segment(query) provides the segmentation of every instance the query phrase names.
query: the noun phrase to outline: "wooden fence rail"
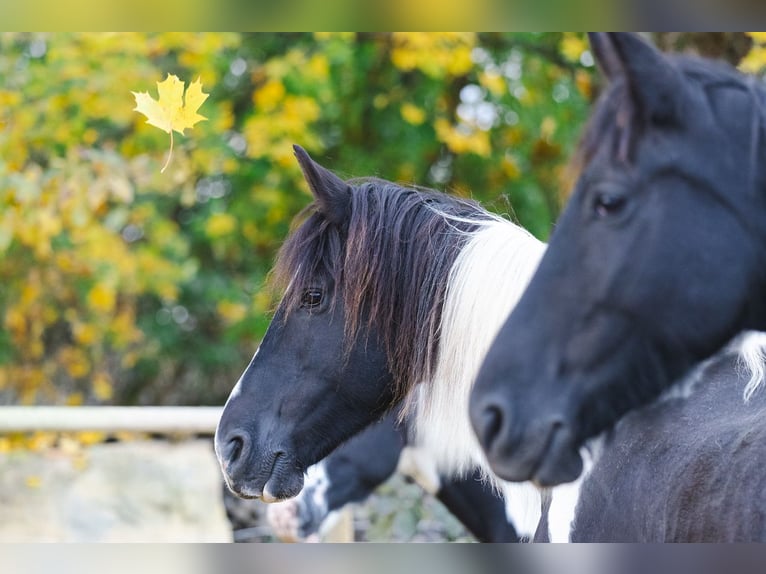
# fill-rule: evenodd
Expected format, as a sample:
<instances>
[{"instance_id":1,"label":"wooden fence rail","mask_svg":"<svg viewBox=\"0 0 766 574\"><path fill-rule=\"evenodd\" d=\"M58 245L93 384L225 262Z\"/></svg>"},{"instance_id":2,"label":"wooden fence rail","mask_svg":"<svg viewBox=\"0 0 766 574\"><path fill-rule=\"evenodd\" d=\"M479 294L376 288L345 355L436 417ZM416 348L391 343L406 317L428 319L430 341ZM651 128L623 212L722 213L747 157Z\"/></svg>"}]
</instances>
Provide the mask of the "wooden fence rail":
<instances>
[{"instance_id":1,"label":"wooden fence rail","mask_svg":"<svg viewBox=\"0 0 766 574\"><path fill-rule=\"evenodd\" d=\"M143 432L163 434L183 433L188 434L213 434L215 430L222 411L222 407L124 407L98 406L68 407L25 406L0 406L0 432L64 431Z\"/></svg>"}]
</instances>

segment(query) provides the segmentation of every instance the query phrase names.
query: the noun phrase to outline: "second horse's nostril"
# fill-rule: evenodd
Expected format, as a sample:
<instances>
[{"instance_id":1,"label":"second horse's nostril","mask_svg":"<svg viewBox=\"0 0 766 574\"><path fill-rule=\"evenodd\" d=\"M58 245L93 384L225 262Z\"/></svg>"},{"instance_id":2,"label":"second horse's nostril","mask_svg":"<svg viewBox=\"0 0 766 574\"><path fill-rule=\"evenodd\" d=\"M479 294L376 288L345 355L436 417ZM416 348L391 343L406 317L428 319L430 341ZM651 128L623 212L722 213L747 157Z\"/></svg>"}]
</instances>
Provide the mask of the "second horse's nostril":
<instances>
[{"instance_id":1,"label":"second horse's nostril","mask_svg":"<svg viewBox=\"0 0 766 574\"><path fill-rule=\"evenodd\" d=\"M480 437L483 447L487 450L491 449L492 445L500 433L503 423L503 414L501 409L495 405L488 405L484 410L482 414L483 430Z\"/></svg>"}]
</instances>

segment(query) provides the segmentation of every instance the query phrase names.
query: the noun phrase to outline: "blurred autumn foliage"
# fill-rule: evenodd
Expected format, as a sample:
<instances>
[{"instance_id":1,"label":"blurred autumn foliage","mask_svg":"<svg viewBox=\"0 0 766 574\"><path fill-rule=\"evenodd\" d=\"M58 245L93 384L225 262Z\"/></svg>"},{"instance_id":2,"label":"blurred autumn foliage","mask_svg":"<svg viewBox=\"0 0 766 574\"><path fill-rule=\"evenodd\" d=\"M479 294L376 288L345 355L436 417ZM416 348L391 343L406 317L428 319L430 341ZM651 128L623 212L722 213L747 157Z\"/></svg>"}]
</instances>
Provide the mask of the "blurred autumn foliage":
<instances>
[{"instance_id":1,"label":"blurred autumn foliage","mask_svg":"<svg viewBox=\"0 0 766 574\"><path fill-rule=\"evenodd\" d=\"M6 33L0 37L0 403L221 404L266 330L274 300L262 285L291 219L310 199L291 151L293 142L305 147L322 163L345 177L374 176L426 185L477 198L492 209L509 214L539 237L546 238L568 188L565 168L596 88L593 61L582 34L369 33L349 34L46 34ZM199 77L210 97L199 111L209 119L176 139L172 163L164 174L159 173L168 149L168 137L135 112L132 92L150 90L169 73L189 81Z\"/></svg>"}]
</instances>

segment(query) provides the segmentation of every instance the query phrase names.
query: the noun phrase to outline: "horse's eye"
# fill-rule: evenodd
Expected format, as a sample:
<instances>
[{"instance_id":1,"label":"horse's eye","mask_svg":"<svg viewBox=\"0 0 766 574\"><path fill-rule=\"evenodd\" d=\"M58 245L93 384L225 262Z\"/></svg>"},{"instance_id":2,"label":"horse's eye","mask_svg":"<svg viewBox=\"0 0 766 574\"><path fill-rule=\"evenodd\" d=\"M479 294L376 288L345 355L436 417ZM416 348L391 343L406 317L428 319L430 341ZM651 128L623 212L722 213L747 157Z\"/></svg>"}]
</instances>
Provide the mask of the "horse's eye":
<instances>
[{"instance_id":1,"label":"horse's eye","mask_svg":"<svg viewBox=\"0 0 766 574\"><path fill-rule=\"evenodd\" d=\"M311 288L305 291L301 299L301 308L315 308L321 303L323 294L321 290L316 288Z\"/></svg>"},{"instance_id":2,"label":"horse's eye","mask_svg":"<svg viewBox=\"0 0 766 574\"><path fill-rule=\"evenodd\" d=\"M593 207L596 214L600 217L604 217L617 214L622 210L626 203L626 199L624 195L604 192L596 195Z\"/></svg>"}]
</instances>

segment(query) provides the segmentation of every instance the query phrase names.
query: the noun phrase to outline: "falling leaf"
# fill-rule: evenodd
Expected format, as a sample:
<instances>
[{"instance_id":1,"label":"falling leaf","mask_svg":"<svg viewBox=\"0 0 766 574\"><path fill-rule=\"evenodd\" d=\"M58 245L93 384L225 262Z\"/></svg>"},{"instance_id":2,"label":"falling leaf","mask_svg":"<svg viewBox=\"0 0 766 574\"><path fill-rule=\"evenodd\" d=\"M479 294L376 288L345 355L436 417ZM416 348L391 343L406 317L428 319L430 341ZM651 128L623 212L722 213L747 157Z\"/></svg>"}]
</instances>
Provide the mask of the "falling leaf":
<instances>
[{"instance_id":1,"label":"falling leaf","mask_svg":"<svg viewBox=\"0 0 766 574\"><path fill-rule=\"evenodd\" d=\"M42 486L42 480L40 476L34 475L30 475L25 478L25 482L26 486L30 489L40 489Z\"/></svg>"},{"instance_id":2,"label":"falling leaf","mask_svg":"<svg viewBox=\"0 0 766 574\"><path fill-rule=\"evenodd\" d=\"M157 83L158 93L158 100L153 99L148 92L133 92L137 107L133 109L143 114L148 118L146 123L154 126L170 134L170 151L166 162L160 172L164 172L170 161L173 148L173 130L183 135L186 128L192 128L197 122L208 119L196 112L209 95L202 92L202 86L199 78L190 84L184 95L184 82L180 81L175 75L168 74L166 80Z\"/></svg>"}]
</instances>

